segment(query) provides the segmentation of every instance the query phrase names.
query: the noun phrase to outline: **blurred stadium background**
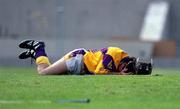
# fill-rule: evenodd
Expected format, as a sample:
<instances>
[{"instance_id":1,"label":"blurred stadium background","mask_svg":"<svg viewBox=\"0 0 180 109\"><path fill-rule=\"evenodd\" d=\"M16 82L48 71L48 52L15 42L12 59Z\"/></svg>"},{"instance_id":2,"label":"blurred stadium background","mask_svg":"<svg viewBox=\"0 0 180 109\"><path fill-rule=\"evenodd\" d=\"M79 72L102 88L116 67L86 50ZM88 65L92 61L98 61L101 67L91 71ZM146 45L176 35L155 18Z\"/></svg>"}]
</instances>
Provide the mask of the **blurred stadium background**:
<instances>
[{"instance_id":1,"label":"blurred stadium background","mask_svg":"<svg viewBox=\"0 0 180 109\"><path fill-rule=\"evenodd\" d=\"M167 67L174 68L178 68L180 64L180 30L179 32L180 24L180 13L179 0L0 0L0 62L0 66L30 66L30 62L24 61L19 61L18 54L22 51L17 46L20 41L26 39L34 39L46 41L48 56L54 61L58 59L66 53L75 48L98 48L110 46L117 46L122 48L128 52L133 56L148 58L153 58L155 67L159 67L163 68Z\"/></svg>"}]
</instances>

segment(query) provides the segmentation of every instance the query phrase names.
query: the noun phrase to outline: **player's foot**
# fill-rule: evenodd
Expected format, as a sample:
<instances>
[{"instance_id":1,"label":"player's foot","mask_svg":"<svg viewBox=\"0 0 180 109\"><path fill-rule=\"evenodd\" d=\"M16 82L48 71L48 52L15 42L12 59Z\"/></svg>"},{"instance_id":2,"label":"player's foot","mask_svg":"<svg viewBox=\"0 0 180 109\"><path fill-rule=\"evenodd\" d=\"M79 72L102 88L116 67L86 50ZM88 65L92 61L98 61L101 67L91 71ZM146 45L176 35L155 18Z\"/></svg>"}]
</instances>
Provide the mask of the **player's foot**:
<instances>
[{"instance_id":1,"label":"player's foot","mask_svg":"<svg viewBox=\"0 0 180 109\"><path fill-rule=\"evenodd\" d=\"M36 51L41 47L45 47L45 46L44 42L32 40L25 40L23 41L19 44L20 49L21 48L24 48Z\"/></svg>"},{"instance_id":2,"label":"player's foot","mask_svg":"<svg viewBox=\"0 0 180 109\"><path fill-rule=\"evenodd\" d=\"M31 58L35 59L35 51L33 50L28 50L26 51L25 51L19 54L19 59L24 59Z\"/></svg>"}]
</instances>

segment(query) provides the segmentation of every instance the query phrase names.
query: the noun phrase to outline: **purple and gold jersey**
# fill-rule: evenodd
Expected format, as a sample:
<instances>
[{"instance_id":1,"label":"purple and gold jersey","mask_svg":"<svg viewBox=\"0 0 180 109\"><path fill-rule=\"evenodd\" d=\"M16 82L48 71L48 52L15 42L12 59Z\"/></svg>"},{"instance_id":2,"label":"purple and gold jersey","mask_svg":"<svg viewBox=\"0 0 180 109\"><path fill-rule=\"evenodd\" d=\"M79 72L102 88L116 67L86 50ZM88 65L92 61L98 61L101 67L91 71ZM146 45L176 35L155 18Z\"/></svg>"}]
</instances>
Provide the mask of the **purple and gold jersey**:
<instances>
[{"instance_id":1,"label":"purple and gold jersey","mask_svg":"<svg viewBox=\"0 0 180 109\"><path fill-rule=\"evenodd\" d=\"M121 49L116 47L107 47L109 48L105 48L98 50L88 50L84 55L84 62L86 66L89 71L90 72L96 74L108 74L110 72L117 72L117 69L121 59L123 59L123 58L128 56L128 54Z\"/></svg>"},{"instance_id":2,"label":"purple and gold jersey","mask_svg":"<svg viewBox=\"0 0 180 109\"><path fill-rule=\"evenodd\" d=\"M87 50L83 48L78 48L80 49L76 49L72 51L71 51L64 56L64 59L67 60L73 57L74 57L79 54L84 55L86 55L84 54L88 51Z\"/></svg>"},{"instance_id":3,"label":"purple and gold jersey","mask_svg":"<svg viewBox=\"0 0 180 109\"><path fill-rule=\"evenodd\" d=\"M64 57L65 60L67 60L71 58L77 56L75 55L80 54L84 55L83 59L85 66L89 72L86 73L89 74L107 74L111 72L117 72L117 69L120 62L123 58L128 56L128 54L121 49L116 47L109 47L107 48L103 48L99 50L94 49L90 50L85 50L84 48L76 49L72 51L66 55Z\"/></svg>"}]
</instances>

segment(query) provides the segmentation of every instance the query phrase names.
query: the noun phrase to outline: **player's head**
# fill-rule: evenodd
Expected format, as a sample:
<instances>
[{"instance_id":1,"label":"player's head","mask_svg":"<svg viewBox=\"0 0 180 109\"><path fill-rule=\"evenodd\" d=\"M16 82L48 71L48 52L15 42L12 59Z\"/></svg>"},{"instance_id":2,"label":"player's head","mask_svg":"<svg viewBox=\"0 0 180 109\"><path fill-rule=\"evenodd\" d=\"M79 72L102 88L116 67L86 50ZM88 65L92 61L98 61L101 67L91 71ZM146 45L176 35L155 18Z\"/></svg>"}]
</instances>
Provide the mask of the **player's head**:
<instances>
[{"instance_id":1,"label":"player's head","mask_svg":"<svg viewBox=\"0 0 180 109\"><path fill-rule=\"evenodd\" d=\"M119 68L118 68L120 72L124 73L125 74L131 74L142 75L146 75L151 74L152 70L152 59L151 61L151 62L150 62L146 60L146 61L142 59L133 57L126 57L124 58L120 61L120 63Z\"/></svg>"},{"instance_id":2,"label":"player's head","mask_svg":"<svg viewBox=\"0 0 180 109\"><path fill-rule=\"evenodd\" d=\"M119 69L118 67L119 71L119 72L127 74L131 74L135 72L135 68L136 58L134 57L128 57L130 56L123 58L120 62Z\"/></svg>"}]
</instances>

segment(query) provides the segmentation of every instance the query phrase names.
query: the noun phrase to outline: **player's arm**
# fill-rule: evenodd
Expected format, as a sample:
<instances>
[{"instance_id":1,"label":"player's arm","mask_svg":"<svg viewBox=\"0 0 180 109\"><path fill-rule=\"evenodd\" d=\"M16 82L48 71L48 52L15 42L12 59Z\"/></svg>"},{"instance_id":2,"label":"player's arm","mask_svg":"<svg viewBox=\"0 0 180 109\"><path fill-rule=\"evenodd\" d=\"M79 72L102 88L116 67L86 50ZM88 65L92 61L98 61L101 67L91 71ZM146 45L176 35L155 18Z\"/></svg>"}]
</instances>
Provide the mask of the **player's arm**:
<instances>
[{"instance_id":1,"label":"player's arm","mask_svg":"<svg viewBox=\"0 0 180 109\"><path fill-rule=\"evenodd\" d=\"M96 74L110 74L111 72L115 72L116 71L116 67L113 59L112 56L108 55L109 54L104 54L102 59L100 63L98 65L95 71Z\"/></svg>"}]
</instances>

